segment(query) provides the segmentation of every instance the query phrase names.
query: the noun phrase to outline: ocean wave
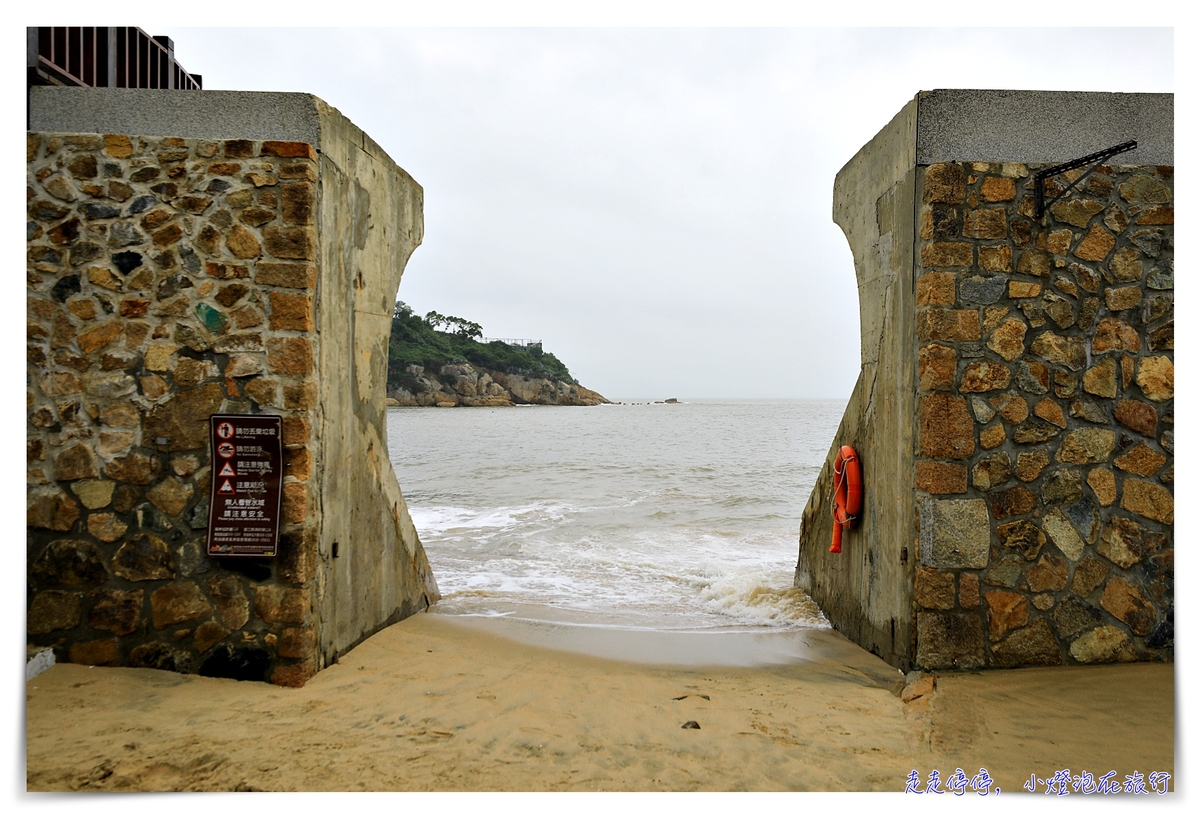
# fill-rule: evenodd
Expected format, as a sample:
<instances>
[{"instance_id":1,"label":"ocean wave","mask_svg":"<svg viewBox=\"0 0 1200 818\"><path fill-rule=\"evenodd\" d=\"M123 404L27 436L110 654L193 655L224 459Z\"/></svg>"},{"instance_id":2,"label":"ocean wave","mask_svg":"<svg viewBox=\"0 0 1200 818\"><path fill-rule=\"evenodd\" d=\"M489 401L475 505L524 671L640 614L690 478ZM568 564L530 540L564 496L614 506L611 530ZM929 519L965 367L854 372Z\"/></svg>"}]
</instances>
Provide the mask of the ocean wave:
<instances>
[{"instance_id":1,"label":"ocean wave","mask_svg":"<svg viewBox=\"0 0 1200 818\"><path fill-rule=\"evenodd\" d=\"M479 533L490 533L502 530L509 530L539 522L550 524L561 522L565 517L574 511L575 507L569 504L551 502L509 507L487 508L470 508L455 506L410 506L409 511L415 527L423 540L442 537L448 534Z\"/></svg>"},{"instance_id":2,"label":"ocean wave","mask_svg":"<svg viewBox=\"0 0 1200 818\"><path fill-rule=\"evenodd\" d=\"M710 583L701 592L702 603L707 610L729 617L741 623L774 626L830 627L828 620L808 595L799 588L765 584L762 574L754 572L728 574Z\"/></svg>"}]
</instances>

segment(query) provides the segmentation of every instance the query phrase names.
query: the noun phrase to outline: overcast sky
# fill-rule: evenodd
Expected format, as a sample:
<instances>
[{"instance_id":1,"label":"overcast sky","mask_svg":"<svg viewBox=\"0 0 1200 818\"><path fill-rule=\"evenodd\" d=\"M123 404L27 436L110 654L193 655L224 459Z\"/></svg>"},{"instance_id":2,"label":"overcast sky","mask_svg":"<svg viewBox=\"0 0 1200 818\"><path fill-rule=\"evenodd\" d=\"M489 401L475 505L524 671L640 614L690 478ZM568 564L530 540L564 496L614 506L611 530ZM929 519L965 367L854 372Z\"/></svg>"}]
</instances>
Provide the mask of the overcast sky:
<instances>
[{"instance_id":1,"label":"overcast sky","mask_svg":"<svg viewBox=\"0 0 1200 818\"><path fill-rule=\"evenodd\" d=\"M151 33L172 35L180 63L203 76L205 89L296 91L319 95L367 132L425 188L425 239L405 271L398 297L421 313L433 310L481 322L487 336L541 338L582 383L612 398L847 398L858 372L858 310L851 254L830 216L833 176L917 91L941 88L994 88L1139 92L1173 92L1173 39L1171 29L951 29L641 28L223 29L159 26Z\"/></svg>"}]
</instances>

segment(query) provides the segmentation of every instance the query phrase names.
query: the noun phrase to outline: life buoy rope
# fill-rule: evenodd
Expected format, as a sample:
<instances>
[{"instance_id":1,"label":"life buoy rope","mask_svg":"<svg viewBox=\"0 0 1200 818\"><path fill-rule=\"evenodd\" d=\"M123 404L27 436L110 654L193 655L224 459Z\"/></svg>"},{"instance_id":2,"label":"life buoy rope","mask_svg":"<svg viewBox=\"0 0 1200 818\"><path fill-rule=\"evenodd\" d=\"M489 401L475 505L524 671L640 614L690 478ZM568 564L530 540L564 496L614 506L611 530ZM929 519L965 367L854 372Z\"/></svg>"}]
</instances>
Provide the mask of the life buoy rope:
<instances>
[{"instance_id":1,"label":"life buoy rope","mask_svg":"<svg viewBox=\"0 0 1200 818\"><path fill-rule=\"evenodd\" d=\"M854 448L848 445L842 445L838 450L834 463L834 501L832 511L834 521L832 543L830 549L830 553L842 553L841 545L843 528L852 528L857 524L862 507L863 491L861 469L858 456Z\"/></svg>"}]
</instances>

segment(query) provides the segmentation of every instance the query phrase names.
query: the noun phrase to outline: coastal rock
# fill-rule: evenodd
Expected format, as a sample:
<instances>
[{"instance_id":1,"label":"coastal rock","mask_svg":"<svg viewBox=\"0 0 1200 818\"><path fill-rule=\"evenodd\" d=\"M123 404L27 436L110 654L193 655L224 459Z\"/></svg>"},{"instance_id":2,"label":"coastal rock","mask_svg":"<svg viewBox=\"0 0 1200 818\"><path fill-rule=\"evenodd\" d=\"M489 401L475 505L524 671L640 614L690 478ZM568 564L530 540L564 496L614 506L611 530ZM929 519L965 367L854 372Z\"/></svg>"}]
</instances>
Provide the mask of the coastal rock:
<instances>
[{"instance_id":1,"label":"coastal rock","mask_svg":"<svg viewBox=\"0 0 1200 818\"><path fill-rule=\"evenodd\" d=\"M491 377L511 395L514 403L557 405L592 406L609 402L598 393L575 384L543 378L529 378L525 376L494 372Z\"/></svg>"},{"instance_id":2,"label":"coastal rock","mask_svg":"<svg viewBox=\"0 0 1200 818\"><path fill-rule=\"evenodd\" d=\"M399 406L439 406L448 407L467 406L504 407L522 404L592 406L610 402L600 394L575 383L544 378L533 378L475 367L467 362L443 365L438 372L445 383L426 373L425 368L418 365L410 365L406 370L420 389L414 392L402 386L395 386L389 389L387 397Z\"/></svg>"}]
</instances>

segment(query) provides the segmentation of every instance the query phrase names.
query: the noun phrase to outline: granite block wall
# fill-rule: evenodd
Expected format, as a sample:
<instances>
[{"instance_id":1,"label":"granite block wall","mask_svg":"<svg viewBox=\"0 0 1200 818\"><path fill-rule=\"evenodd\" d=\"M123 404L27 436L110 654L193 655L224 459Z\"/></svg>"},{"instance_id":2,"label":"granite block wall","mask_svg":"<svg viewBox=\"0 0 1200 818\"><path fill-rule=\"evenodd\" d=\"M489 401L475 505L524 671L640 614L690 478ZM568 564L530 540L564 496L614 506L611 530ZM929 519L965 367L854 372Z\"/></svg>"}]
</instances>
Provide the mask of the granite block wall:
<instances>
[{"instance_id":1,"label":"granite block wall","mask_svg":"<svg viewBox=\"0 0 1200 818\"><path fill-rule=\"evenodd\" d=\"M35 645L52 646L61 660L98 665L124 665L300 684L316 670L314 479L320 449L311 445L315 416L315 332L317 155L312 145L299 142L165 138L123 135L29 133L27 147L28 640ZM205 546L209 491L208 416L217 412L281 414L286 454L279 559L209 558Z\"/></svg>"},{"instance_id":2,"label":"granite block wall","mask_svg":"<svg viewBox=\"0 0 1200 818\"><path fill-rule=\"evenodd\" d=\"M919 562L915 570L916 665L929 668L964 668L1165 659L1173 656L1173 168L1160 166L1103 166L1036 219L1032 164L953 162L920 168L916 294L917 446L915 469ZM1079 177L1082 169L1047 180L1047 201Z\"/></svg>"}]
</instances>

